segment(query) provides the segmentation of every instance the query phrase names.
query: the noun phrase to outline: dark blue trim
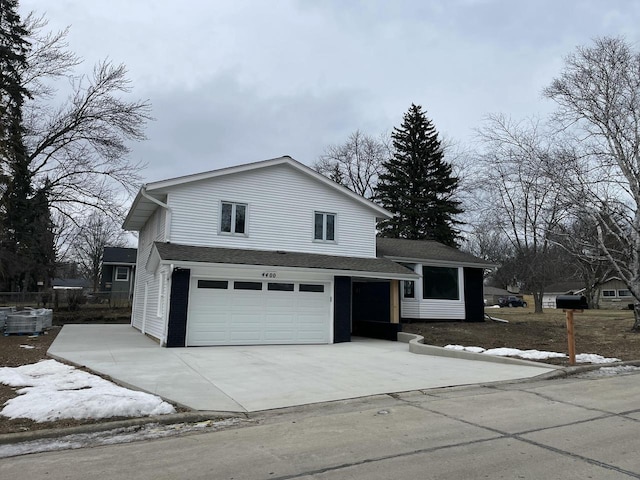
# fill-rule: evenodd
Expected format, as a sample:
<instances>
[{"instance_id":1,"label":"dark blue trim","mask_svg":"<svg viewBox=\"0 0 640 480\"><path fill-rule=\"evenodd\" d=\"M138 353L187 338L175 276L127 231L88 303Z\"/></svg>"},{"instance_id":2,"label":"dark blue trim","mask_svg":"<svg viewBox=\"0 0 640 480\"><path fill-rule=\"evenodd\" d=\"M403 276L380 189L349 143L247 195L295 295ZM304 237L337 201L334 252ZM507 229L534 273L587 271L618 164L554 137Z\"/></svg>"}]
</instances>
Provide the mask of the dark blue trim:
<instances>
[{"instance_id":1,"label":"dark blue trim","mask_svg":"<svg viewBox=\"0 0 640 480\"><path fill-rule=\"evenodd\" d=\"M352 292L351 277L335 276L334 281L334 343L351 342L351 298Z\"/></svg>"},{"instance_id":2,"label":"dark blue trim","mask_svg":"<svg viewBox=\"0 0 640 480\"><path fill-rule=\"evenodd\" d=\"M182 347L186 346L186 341L187 319L190 277L190 269L175 268L172 275L168 324L167 347Z\"/></svg>"},{"instance_id":3,"label":"dark blue trim","mask_svg":"<svg viewBox=\"0 0 640 480\"><path fill-rule=\"evenodd\" d=\"M484 309L483 286L483 269L479 268L464 268L464 290L465 312L465 322L480 322L484 321Z\"/></svg>"}]
</instances>

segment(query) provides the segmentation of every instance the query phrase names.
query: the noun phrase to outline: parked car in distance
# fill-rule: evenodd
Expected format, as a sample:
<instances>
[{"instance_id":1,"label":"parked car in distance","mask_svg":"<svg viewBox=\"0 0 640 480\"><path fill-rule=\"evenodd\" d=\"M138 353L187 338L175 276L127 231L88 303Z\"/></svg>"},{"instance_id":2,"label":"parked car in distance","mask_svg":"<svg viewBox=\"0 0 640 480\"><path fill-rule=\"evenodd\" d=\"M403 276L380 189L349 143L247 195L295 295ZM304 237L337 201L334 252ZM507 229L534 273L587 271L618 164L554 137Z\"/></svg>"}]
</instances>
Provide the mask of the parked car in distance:
<instances>
[{"instance_id":1,"label":"parked car in distance","mask_svg":"<svg viewBox=\"0 0 640 480\"><path fill-rule=\"evenodd\" d=\"M498 301L500 307L527 307L527 303L521 298L514 296L510 296L506 297L500 297Z\"/></svg>"}]
</instances>

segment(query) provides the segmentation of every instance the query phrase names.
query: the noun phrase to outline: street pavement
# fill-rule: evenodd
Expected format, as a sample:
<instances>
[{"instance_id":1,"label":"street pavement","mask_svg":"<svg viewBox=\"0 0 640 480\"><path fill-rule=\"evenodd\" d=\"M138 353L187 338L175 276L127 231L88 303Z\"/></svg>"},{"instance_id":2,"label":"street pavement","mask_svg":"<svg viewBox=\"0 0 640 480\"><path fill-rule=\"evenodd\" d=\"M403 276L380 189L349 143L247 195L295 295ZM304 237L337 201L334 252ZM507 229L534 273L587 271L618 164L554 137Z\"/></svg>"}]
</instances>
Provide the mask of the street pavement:
<instances>
[{"instance_id":1,"label":"street pavement","mask_svg":"<svg viewBox=\"0 0 640 480\"><path fill-rule=\"evenodd\" d=\"M377 396L255 413L242 427L159 440L22 456L0 460L0 479L59 479L114 478L139 479L320 479L324 480L375 479L617 479L640 478L640 373L591 379L574 378L436 389Z\"/></svg>"}]
</instances>

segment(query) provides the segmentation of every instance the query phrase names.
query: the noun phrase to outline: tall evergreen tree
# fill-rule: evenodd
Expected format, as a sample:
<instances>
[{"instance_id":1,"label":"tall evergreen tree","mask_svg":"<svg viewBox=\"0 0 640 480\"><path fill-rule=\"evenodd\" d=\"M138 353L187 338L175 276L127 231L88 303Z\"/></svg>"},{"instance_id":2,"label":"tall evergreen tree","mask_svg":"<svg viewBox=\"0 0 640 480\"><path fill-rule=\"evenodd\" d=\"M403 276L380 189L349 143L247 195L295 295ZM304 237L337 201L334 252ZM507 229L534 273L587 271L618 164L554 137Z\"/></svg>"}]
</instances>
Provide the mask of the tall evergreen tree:
<instances>
[{"instance_id":1,"label":"tall evergreen tree","mask_svg":"<svg viewBox=\"0 0 640 480\"><path fill-rule=\"evenodd\" d=\"M382 222L378 225L381 235L388 237L415 239L428 239L435 240L450 246L455 246L459 232L455 227L461 223L454 217L463 212L458 201L453 198L460 182L452 173L452 166L444 160L444 152L435 127L422 110L421 106L413 104L404 115L402 126L394 128L392 135L394 152L392 158L383 164L384 173L380 175L376 192L376 198L383 207L395 214L393 218Z\"/></svg>"},{"instance_id":2,"label":"tall evergreen tree","mask_svg":"<svg viewBox=\"0 0 640 480\"><path fill-rule=\"evenodd\" d=\"M23 25L17 12L18 4L17 0L0 0L0 160L4 176L6 178L8 168L12 162L19 161L26 157L26 152L23 140L22 109L25 98L30 95L23 86L21 75L27 65L27 54L29 47L29 43L26 38L27 32Z\"/></svg>"},{"instance_id":3,"label":"tall evergreen tree","mask_svg":"<svg viewBox=\"0 0 640 480\"><path fill-rule=\"evenodd\" d=\"M46 186L37 192L33 190L29 156L24 142L23 109L24 101L31 96L23 86L22 73L27 67L27 54L31 45L27 39L28 33L20 19L17 0L0 0L0 166L2 170L2 190L0 200L0 271L3 281L0 286L4 290L31 290L36 288L38 281L46 281L54 261L53 235Z\"/></svg>"}]
</instances>

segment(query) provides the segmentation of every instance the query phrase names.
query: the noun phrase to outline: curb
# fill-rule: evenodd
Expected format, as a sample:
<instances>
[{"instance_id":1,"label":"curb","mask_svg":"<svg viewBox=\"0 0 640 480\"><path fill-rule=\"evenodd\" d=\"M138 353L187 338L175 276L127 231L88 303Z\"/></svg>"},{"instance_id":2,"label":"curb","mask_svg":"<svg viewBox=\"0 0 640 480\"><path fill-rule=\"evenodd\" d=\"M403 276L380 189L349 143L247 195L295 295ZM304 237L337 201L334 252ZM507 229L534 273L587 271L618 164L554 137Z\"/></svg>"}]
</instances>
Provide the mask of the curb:
<instances>
[{"instance_id":1,"label":"curb","mask_svg":"<svg viewBox=\"0 0 640 480\"><path fill-rule=\"evenodd\" d=\"M238 417L247 418L242 413L234 414L227 412L204 411L202 412L190 412L148 417L141 417L123 420L87 424L63 428L46 429L23 432L0 434L0 445L18 443L51 438L56 438L71 435L96 433L111 430L145 425L148 424L159 424L166 425L176 423L193 423L216 419L234 418Z\"/></svg>"},{"instance_id":2,"label":"curb","mask_svg":"<svg viewBox=\"0 0 640 480\"><path fill-rule=\"evenodd\" d=\"M507 357L496 356L444 348L426 344L424 342L424 337L420 335L402 332L398 332L397 341L409 344L409 350L411 353L434 356L438 356L496 363L517 365L522 366L531 366L539 368L561 369L565 367L545 363Z\"/></svg>"},{"instance_id":3,"label":"curb","mask_svg":"<svg viewBox=\"0 0 640 480\"><path fill-rule=\"evenodd\" d=\"M80 425L72 427L47 429L16 433L0 434L0 445L11 444L53 438L57 438L71 435L95 433L156 423L166 425L177 423L194 423L217 419L238 418L251 419L269 412L297 409L314 405L328 404L343 401L342 399L328 402L323 402L248 413L209 411L189 412L158 416L142 417L116 421L112 421ZM609 366L640 366L640 360L635 360L605 364L599 364L574 367L558 367L553 371L527 378L477 384L470 384L447 387L439 387L426 390L440 390L448 388L471 388L480 386L489 387L505 384L516 384L536 381L568 378L586 372ZM421 389L394 393L405 394L414 391L426 391ZM391 395L383 394L372 395L372 397ZM360 399L367 397L356 397Z\"/></svg>"}]
</instances>

